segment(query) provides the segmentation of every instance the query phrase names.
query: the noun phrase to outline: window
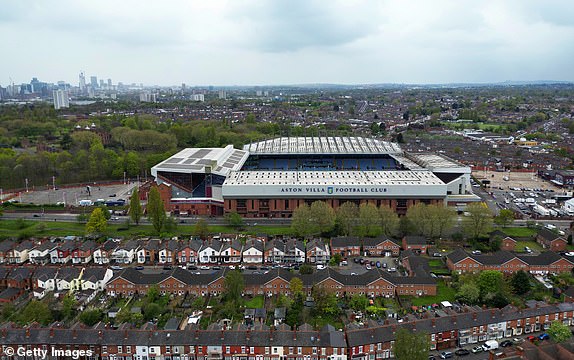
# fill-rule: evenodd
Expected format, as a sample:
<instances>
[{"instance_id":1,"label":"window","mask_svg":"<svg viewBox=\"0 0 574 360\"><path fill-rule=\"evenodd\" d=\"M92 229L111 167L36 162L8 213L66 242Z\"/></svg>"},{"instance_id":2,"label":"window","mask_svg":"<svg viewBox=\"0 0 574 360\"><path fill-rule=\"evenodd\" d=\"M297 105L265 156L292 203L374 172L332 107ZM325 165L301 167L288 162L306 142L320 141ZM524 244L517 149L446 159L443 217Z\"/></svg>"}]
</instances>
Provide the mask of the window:
<instances>
[{"instance_id":1,"label":"window","mask_svg":"<svg viewBox=\"0 0 574 360\"><path fill-rule=\"evenodd\" d=\"M297 353L300 354L302 354L302 347L298 347L297 349Z\"/></svg>"},{"instance_id":2,"label":"window","mask_svg":"<svg viewBox=\"0 0 574 360\"><path fill-rule=\"evenodd\" d=\"M121 346L117 346L117 351L118 353L122 353L123 351L123 347Z\"/></svg>"}]
</instances>

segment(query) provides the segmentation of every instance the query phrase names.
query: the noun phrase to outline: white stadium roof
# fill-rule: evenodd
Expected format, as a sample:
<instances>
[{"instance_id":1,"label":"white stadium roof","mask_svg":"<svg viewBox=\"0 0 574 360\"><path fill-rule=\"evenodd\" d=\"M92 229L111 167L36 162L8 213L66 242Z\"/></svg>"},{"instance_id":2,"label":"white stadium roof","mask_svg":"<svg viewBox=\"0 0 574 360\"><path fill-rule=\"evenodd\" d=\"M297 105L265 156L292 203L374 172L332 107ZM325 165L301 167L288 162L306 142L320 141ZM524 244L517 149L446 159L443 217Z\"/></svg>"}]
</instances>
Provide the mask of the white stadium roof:
<instances>
[{"instance_id":1,"label":"white stadium roof","mask_svg":"<svg viewBox=\"0 0 574 360\"><path fill-rule=\"evenodd\" d=\"M394 154L403 153L398 144L369 138L357 137L282 137L253 143L245 145L242 149L254 155L301 154Z\"/></svg>"},{"instance_id":2,"label":"white stadium roof","mask_svg":"<svg viewBox=\"0 0 574 360\"><path fill-rule=\"evenodd\" d=\"M247 151L233 149L233 145L229 145L224 148L187 148L181 151L151 168L151 172L154 177L157 177L157 171L185 173L204 173L209 172L226 177L231 170L240 170L249 155Z\"/></svg>"},{"instance_id":3,"label":"white stadium roof","mask_svg":"<svg viewBox=\"0 0 574 360\"><path fill-rule=\"evenodd\" d=\"M432 197L446 197L446 186L440 179L431 172L427 171L237 171L230 172L224 183L223 190L223 197L232 197L253 196L260 197L286 196L290 197L301 195L316 197L340 196L347 197L406 197L420 195Z\"/></svg>"}]
</instances>

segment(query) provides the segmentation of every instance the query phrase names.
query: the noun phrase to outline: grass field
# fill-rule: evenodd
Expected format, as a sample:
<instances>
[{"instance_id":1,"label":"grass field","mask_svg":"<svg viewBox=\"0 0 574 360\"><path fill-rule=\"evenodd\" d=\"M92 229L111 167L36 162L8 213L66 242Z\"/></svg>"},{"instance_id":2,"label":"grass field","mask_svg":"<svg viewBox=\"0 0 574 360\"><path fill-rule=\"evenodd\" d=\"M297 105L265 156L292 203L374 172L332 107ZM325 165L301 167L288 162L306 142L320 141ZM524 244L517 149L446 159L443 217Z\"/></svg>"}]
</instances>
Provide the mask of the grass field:
<instances>
[{"instance_id":1,"label":"grass field","mask_svg":"<svg viewBox=\"0 0 574 360\"><path fill-rule=\"evenodd\" d=\"M498 229L500 230L506 234L511 237L522 237L522 238L535 236L537 232L537 229L533 229L525 227L507 227L506 228L502 228Z\"/></svg>"},{"instance_id":2,"label":"grass field","mask_svg":"<svg viewBox=\"0 0 574 360\"><path fill-rule=\"evenodd\" d=\"M543 249L541 245L534 241L518 241L515 248L515 251L522 252L523 252L525 247L528 246L530 249L535 250L542 251Z\"/></svg>"},{"instance_id":3,"label":"grass field","mask_svg":"<svg viewBox=\"0 0 574 360\"><path fill-rule=\"evenodd\" d=\"M431 296L415 297L411 298L411 304L415 306L430 305L437 303L437 304L443 301L454 301L456 292L453 288L447 286L444 282L439 280L437 283L437 295Z\"/></svg>"},{"instance_id":4,"label":"grass field","mask_svg":"<svg viewBox=\"0 0 574 360\"><path fill-rule=\"evenodd\" d=\"M253 298L248 301L245 302L245 307L248 308L263 308L264 306L264 297L261 295Z\"/></svg>"},{"instance_id":5,"label":"grass field","mask_svg":"<svg viewBox=\"0 0 574 360\"><path fill-rule=\"evenodd\" d=\"M446 267L442 260L438 259L433 259L429 260L429 266L432 268L441 268Z\"/></svg>"},{"instance_id":6,"label":"grass field","mask_svg":"<svg viewBox=\"0 0 574 360\"><path fill-rule=\"evenodd\" d=\"M81 224L76 222L65 222L45 221L45 222L13 220L0 220L0 238L18 238L73 235L80 236L85 235L85 224ZM253 226L243 231L239 231L231 227L227 226L214 225L208 227L211 233L232 233L263 234L274 235L283 234L287 235L291 234L291 228L288 226ZM143 225L109 224L105 235L115 237L124 237L145 236L156 235L151 225ZM184 236L193 234L194 230L194 225L178 225L173 235Z\"/></svg>"}]
</instances>

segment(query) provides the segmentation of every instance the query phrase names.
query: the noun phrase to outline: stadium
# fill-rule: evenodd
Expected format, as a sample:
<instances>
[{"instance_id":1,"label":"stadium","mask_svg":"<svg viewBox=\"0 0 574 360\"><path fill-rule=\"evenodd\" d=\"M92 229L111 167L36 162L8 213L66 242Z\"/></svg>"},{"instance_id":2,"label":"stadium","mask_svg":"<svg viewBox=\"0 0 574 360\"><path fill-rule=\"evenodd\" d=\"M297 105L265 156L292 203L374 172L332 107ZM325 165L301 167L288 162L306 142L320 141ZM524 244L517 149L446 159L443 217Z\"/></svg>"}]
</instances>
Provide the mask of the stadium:
<instances>
[{"instance_id":1,"label":"stadium","mask_svg":"<svg viewBox=\"0 0 574 360\"><path fill-rule=\"evenodd\" d=\"M245 217L288 218L299 205L319 200L325 201L335 208L348 201L359 204L369 202L377 206L388 205L400 215L405 214L408 208L420 202L428 204L447 204L461 208L468 202L479 200L472 192L470 185L470 168L444 156L425 153L407 153L397 144L364 137L281 137L245 145L241 151L229 145L224 148L186 148L151 169L166 209L177 215L206 215L217 216L234 211Z\"/></svg>"}]
</instances>

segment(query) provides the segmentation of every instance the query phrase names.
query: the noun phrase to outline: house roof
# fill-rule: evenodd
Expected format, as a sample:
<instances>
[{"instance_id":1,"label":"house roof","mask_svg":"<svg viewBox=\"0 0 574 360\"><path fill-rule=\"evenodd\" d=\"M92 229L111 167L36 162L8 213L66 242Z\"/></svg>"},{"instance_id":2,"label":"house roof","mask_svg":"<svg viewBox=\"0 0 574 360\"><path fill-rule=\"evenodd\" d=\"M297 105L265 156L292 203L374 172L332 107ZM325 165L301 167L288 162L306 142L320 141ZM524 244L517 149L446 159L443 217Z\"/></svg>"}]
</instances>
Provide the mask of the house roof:
<instances>
[{"instance_id":1,"label":"house roof","mask_svg":"<svg viewBox=\"0 0 574 360\"><path fill-rule=\"evenodd\" d=\"M368 238L370 237L363 238L363 246L370 247L375 247L387 241L389 241L398 246L399 244L397 240L389 238L389 237L383 235L375 238Z\"/></svg>"},{"instance_id":2,"label":"house roof","mask_svg":"<svg viewBox=\"0 0 574 360\"><path fill-rule=\"evenodd\" d=\"M422 236L417 236L409 235L404 237L405 241L406 241L407 245L427 245L427 240L426 238Z\"/></svg>"},{"instance_id":3,"label":"house roof","mask_svg":"<svg viewBox=\"0 0 574 360\"><path fill-rule=\"evenodd\" d=\"M537 235L543 238L544 240L548 241L552 241L560 239L565 242L564 238L548 229L544 228L543 228L541 229L540 229Z\"/></svg>"},{"instance_id":4,"label":"house roof","mask_svg":"<svg viewBox=\"0 0 574 360\"><path fill-rule=\"evenodd\" d=\"M334 247L349 247L351 246L360 247L360 241L359 237L351 236L337 236L339 237L335 237L331 238L331 246Z\"/></svg>"},{"instance_id":5,"label":"house roof","mask_svg":"<svg viewBox=\"0 0 574 360\"><path fill-rule=\"evenodd\" d=\"M461 248L457 248L456 250L448 254L447 257L449 259L455 264L465 259L466 258L470 258L471 256L462 249Z\"/></svg>"}]
</instances>

